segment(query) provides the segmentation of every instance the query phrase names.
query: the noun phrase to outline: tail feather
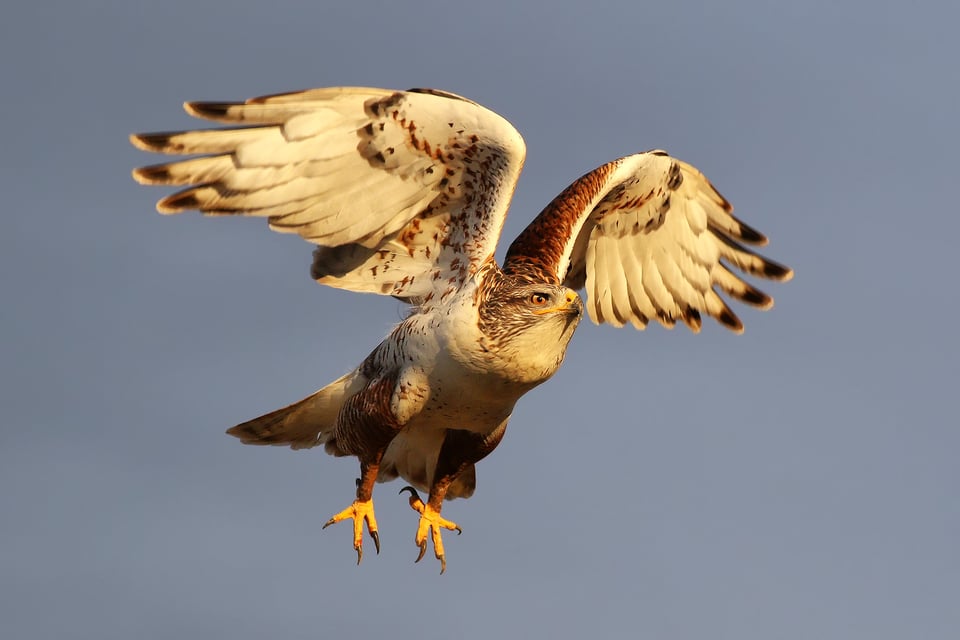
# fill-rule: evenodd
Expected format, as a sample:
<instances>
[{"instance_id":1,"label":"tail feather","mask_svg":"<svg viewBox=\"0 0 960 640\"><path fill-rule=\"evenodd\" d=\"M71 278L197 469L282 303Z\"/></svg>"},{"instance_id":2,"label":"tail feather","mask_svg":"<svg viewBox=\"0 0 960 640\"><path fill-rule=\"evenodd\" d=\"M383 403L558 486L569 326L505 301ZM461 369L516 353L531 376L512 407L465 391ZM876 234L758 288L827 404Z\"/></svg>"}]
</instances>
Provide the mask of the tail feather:
<instances>
[{"instance_id":1,"label":"tail feather","mask_svg":"<svg viewBox=\"0 0 960 640\"><path fill-rule=\"evenodd\" d=\"M332 435L340 409L344 401L361 389L363 384L359 373L353 372L344 376L311 395L299 401L228 429L226 433L240 439L243 444L268 445L285 445L295 449L311 448L325 443Z\"/></svg>"}]
</instances>

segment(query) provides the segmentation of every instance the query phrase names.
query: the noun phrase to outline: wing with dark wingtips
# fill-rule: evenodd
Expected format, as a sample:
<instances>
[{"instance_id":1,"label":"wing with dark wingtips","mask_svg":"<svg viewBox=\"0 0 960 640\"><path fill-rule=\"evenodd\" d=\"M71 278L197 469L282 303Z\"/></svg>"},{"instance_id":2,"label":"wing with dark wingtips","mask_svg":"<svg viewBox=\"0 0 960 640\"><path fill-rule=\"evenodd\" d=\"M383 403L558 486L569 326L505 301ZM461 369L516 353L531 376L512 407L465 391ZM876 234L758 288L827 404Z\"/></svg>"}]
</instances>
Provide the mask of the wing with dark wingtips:
<instances>
[{"instance_id":1,"label":"wing with dark wingtips","mask_svg":"<svg viewBox=\"0 0 960 640\"><path fill-rule=\"evenodd\" d=\"M614 160L581 177L550 203L511 245L503 270L586 290L588 312L593 322L622 326L629 323L642 330L651 319L671 328L679 319L698 332L703 312L737 333L743 330L742 323L718 292L763 309L771 308L774 300L742 279L738 271L773 280L790 280L792 270L753 252L744 245L762 246L767 238L732 215L732 207L697 169L658 150Z\"/></svg>"},{"instance_id":2,"label":"wing with dark wingtips","mask_svg":"<svg viewBox=\"0 0 960 640\"><path fill-rule=\"evenodd\" d=\"M132 175L141 183L187 187L163 199L156 205L161 214L195 210L208 214L265 217L274 231L297 234L316 245L312 275L318 282L339 288L385 294L420 302L456 290L493 254L525 154L523 139L506 120L471 101L449 93L424 89L407 91L341 87L255 98L241 103L186 103L185 108L193 116L227 124L229 128L130 136L133 144L146 151L197 157L136 169Z\"/></svg>"}]
</instances>

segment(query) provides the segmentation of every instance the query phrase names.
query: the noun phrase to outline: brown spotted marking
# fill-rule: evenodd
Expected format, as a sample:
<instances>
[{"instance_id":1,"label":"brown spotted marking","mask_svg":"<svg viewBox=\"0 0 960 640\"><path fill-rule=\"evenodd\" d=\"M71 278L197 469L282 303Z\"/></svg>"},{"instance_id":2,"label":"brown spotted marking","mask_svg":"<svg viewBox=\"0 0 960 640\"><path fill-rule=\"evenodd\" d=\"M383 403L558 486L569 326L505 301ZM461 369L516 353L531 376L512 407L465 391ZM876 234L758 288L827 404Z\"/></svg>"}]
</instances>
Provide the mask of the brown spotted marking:
<instances>
[{"instance_id":1,"label":"brown spotted marking","mask_svg":"<svg viewBox=\"0 0 960 640\"><path fill-rule=\"evenodd\" d=\"M682 172L677 162L672 162L668 173L667 186L671 191L677 190L683 182L683 177Z\"/></svg>"}]
</instances>

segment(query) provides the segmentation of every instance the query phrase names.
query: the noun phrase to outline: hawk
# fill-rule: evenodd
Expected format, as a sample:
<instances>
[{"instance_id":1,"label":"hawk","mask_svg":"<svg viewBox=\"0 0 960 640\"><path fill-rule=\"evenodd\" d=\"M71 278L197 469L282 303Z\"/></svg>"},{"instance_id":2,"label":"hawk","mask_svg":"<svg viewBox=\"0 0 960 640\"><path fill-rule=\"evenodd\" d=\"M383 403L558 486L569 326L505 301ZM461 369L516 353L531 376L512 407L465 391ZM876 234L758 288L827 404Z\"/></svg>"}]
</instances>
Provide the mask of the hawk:
<instances>
[{"instance_id":1,"label":"hawk","mask_svg":"<svg viewBox=\"0 0 960 640\"><path fill-rule=\"evenodd\" d=\"M441 90L338 87L259 97L242 102L187 102L189 115L229 125L225 128L132 135L132 144L146 151L195 157L133 170L138 183L186 187L160 200L156 208L165 215L195 209L205 214L265 217L273 231L297 234L314 245L311 275L319 283L348 290L393 296L410 304L409 314L354 370L302 400L227 430L244 443L309 448L322 445L330 455L357 457L360 468L354 501L324 525L351 520L358 564L362 557L364 524L379 553L379 536L372 498L375 483L402 477L419 518L415 539L422 560L430 540L443 573L447 564L440 531L461 529L440 515L444 500L471 496L476 486L475 466L500 443L517 400L556 373L585 309L593 322L643 329L651 320L672 328L678 320L699 332L703 313L739 334L744 326L719 293L766 310L774 300L743 280L738 272L785 282L793 271L746 248L766 244L766 237L732 215L732 207L697 169L657 149L624 157L591 170L559 194L510 245L502 266L494 260L495 249L525 157L525 141L508 121L469 99Z\"/></svg>"}]
</instances>

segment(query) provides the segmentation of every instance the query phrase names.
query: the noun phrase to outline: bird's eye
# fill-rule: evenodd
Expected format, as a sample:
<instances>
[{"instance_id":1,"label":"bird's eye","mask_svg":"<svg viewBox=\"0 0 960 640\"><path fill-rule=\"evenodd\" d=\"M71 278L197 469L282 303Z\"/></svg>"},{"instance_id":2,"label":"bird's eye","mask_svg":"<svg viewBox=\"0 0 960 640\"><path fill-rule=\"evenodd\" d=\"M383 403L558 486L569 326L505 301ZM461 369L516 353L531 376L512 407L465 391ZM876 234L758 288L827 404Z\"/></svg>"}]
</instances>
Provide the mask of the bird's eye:
<instances>
[{"instance_id":1,"label":"bird's eye","mask_svg":"<svg viewBox=\"0 0 960 640\"><path fill-rule=\"evenodd\" d=\"M531 295L530 300L531 303L536 306L542 306L547 303L549 298L546 294L540 293L535 293Z\"/></svg>"}]
</instances>

